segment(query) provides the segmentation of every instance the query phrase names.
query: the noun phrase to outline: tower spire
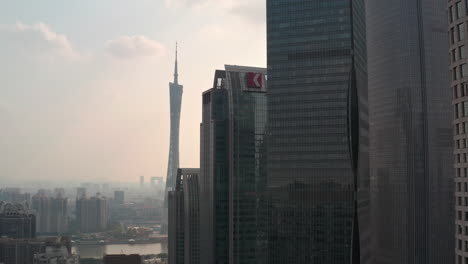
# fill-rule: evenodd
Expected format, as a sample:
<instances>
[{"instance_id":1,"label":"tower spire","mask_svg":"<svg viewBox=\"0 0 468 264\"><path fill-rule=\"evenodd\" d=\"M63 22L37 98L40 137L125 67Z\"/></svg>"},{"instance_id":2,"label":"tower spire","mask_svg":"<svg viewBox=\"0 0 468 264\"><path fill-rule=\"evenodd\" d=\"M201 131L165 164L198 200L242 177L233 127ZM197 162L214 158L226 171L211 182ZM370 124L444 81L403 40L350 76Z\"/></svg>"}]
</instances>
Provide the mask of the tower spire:
<instances>
[{"instance_id":1,"label":"tower spire","mask_svg":"<svg viewBox=\"0 0 468 264\"><path fill-rule=\"evenodd\" d=\"M175 65L174 76L174 84L178 84L178 44L176 41L175 61Z\"/></svg>"}]
</instances>

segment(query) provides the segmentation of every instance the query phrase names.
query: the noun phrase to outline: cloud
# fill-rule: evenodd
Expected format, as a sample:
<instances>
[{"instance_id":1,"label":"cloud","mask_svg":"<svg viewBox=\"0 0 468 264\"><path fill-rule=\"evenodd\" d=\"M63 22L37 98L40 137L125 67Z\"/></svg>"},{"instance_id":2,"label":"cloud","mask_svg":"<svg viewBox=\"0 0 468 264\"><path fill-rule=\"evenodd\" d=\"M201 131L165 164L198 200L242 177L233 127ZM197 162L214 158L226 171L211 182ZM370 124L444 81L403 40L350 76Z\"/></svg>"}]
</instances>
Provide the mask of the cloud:
<instances>
[{"instance_id":1,"label":"cloud","mask_svg":"<svg viewBox=\"0 0 468 264\"><path fill-rule=\"evenodd\" d=\"M113 40L108 41L107 46L108 51L113 57L126 59L143 57L156 56L163 56L165 53L165 47L160 43L154 40L152 40L144 36L139 35L137 36L121 36Z\"/></svg>"},{"instance_id":2,"label":"cloud","mask_svg":"<svg viewBox=\"0 0 468 264\"><path fill-rule=\"evenodd\" d=\"M250 22L259 23L265 23L266 19L266 2L263 0L166 0L166 5L170 7L187 7L195 9L202 12L210 11L214 11L214 14L219 14L220 11L225 14L231 15L249 20Z\"/></svg>"},{"instance_id":3,"label":"cloud","mask_svg":"<svg viewBox=\"0 0 468 264\"><path fill-rule=\"evenodd\" d=\"M55 55L70 58L76 58L80 56L74 49L67 36L57 33L50 29L50 27L43 23L38 23L31 25L24 24L18 21L15 25L0 25L0 41L7 49L20 49L21 52L30 54L32 52L40 56Z\"/></svg>"}]
</instances>

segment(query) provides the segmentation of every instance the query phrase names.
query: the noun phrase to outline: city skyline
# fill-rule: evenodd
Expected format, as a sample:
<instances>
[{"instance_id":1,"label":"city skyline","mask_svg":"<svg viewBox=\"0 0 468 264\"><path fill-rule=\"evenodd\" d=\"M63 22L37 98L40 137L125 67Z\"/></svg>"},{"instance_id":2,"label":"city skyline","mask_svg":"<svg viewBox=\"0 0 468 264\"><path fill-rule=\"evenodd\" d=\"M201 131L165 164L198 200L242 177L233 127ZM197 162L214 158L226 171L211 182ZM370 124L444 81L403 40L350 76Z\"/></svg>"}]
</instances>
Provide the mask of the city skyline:
<instances>
[{"instance_id":1,"label":"city skyline","mask_svg":"<svg viewBox=\"0 0 468 264\"><path fill-rule=\"evenodd\" d=\"M180 167L198 167L198 128L202 110L197 106L202 92L212 85L206 77L226 63L259 66L266 66L264 7L264 1L222 1L213 8L213 0L185 1L180 0L162 1L139 0L129 3L110 1L82 1L78 4L63 5L60 1L46 0L39 3L24 1L6 2L0 13L0 39L4 44L0 52L5 59L0 62L0 69L6 73L0 77L0 121L6 129L0 139L0 172L2 179L12 183L34 180L50 180L73 181L78 178L83 180L137 182L140 175L165 177L167 168L167 150L169 146L169 95L167 88L173 69L173 44L179 42L179 68L184 74L180 81L186 86L181 116ZM226 54L218 43L220 36L224 47L244 49L242 54ZM27 75L29 77L18 82L18 76ZM249 6L249 12L241 12L244 6ZM112 14L106 12L112 3ZM175 18L180 15L184 17L179 21Z\"/></svg>"}]
</instances>

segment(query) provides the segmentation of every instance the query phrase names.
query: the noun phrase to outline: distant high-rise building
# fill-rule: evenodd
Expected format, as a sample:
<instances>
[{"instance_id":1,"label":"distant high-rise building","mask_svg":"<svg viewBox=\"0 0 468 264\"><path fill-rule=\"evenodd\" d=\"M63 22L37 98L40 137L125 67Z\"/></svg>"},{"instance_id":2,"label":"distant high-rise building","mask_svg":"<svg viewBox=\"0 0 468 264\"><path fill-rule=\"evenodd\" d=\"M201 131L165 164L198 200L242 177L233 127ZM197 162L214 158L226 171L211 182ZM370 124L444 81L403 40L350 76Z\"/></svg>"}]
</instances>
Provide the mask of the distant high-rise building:
<instances>
[{"instance_id":1,"label":"distant high-rise building","mask_svg":"<svg viewBox=\"0 0 468 264\"><path fill-rule=\"evenodd\" d=\"M57 197L61 197L61 198L65 197L65 189L63 188L55 188L54 191L54 196Z\"/></svg>"},{"instance_id":2,"label":"distant high-rise building","mask_svg":"<svg viewBox=\"0 0 468 264\"><path fill-rule=\"evenodd\" d=\"M448 65L447 2L451 5L457 3L464 8L460 12L465 15L464 1L404 1L368 0L366 4L367 16L368 61L369 77L369 97L371 205L372 232L374 240L369 243L375 256L372 263L428 264L454 263L454 231L453 184L454 180L452 112L450 102ZM459 79L462 68L455 66L459 63L455 61L453 65L457 79L453 84L456 89L467 77ZM452 22L452 30L461 30L464 36L466 29L462 18ZM465 167L463 159L456 163L457 168ZM454 122L457 128L463 123L461 118ZM462 139L465 135L455 134L455 140ZM462 47L462 42L457 41L453 48ZM464 149L455 149L456 154L463 153ZM467 181L457 177L456 182ZM461 98L455 102L462 102Z\"/></svg>"},{"instance_id":3,"label":"distant high-rise building","mask_svg":"<svg viewBox=\"0 0 468 264\"><path fill-rule=\"evenodd\" d=\"M226 65L224 71L216 70L213 88L203 93L203 118L201 126L201 146L200 205L200 233L201 243L200 247L201 263L255 263L266 250L258 245L260 221L259 199L263 193L265 184L265 149L264 140L266 124L266 69L258 68Z\"/></svg>"},{"instance_id":4,"label":"distant high-rise building","mask_svg":"<svg viewBox=\"0 0 468 264\"><path fill-rule=\"evenodd\" d=\"M151 177L151 186L152 188L156 188L156 187L161 185L163 182L163 178L161 177Z\"/></svg>"},{"instance_id":5,"label":"distant high-rise building","mask_svg":"<svg viewBox=\"0 0 468 264\"><path fill-rule=\"evenodd\" d=\"M125 192L120 190L118 190L114 192L114 199L116 203L121 205L125 203Z\"/></svg>"},{"instance_id":6,"label":"distant high-rise building","mask_svg":"<svg viewBox=\"0 0 468 264\"><path fill-rule=\"evenodd\" d=\"M23 239L34 238L36 235L36 220L35 215L30 212L27 204L23 204L17 203L16 204L0 201L0 237L4 237L18 239Z\"/></svg>"},{"instance_id":7,"label":"distant high-rise building","mask_svg":"<svg viewBox=\"0 0 468 264\"><path fill-rule=\"evenodd\" d=\"M81 198L76 200L76 212L78 225L80 231L84 233L105 231L107 227L108 219L108 206L106 198L99 195L89 198Z\"/></svg>"},{"instance_id":8,"label":"distant high-rise building","mask_svg":"<svg viewBox=\"0 0 468 264\"><path fill-rule=\"evenodd\" d=\"M103 263L106 264L142 264L143 259L142 258L141 256L136 254L130 255L125 255L121 254L123 255L105 255L103 259Z\"/></svg>"},{"instance_id":9,"label":"distant high-rise building","mask_svg":"<svg viewBox=\"0 0 468 264\"><path fill-rule=\"evenodd\" d=\"M76 190L77 195L76 196L77 200L78 199L86 197L86 188L84 187L78 187Z\"/></svg>"},{"instance_id":10,"label":"distant high-rise building","mask_svg":"<svg viewBox=\"0 0 468 264\"><path fill-rule=\"evenodd\" d=\"M267 156L268 219L268 263L311 263L344 264L368 263L370 257L369 242L369 220L368 129L366 33L364 0L267 0L268 125Z\"/></svg>"},{"instance_id":11,"label":"distant high-rise building","mask_svg":"<svg viewBox=\"0 0 468 264\"><path fill-rule=\"evenodd\" d=\"M145 181L145 177L144 176L140 176L140 188L144 188Z\"/></svg>"},{"instance_id":12,"label":"distant high-rise building","mask_svg":"<svg viewBox=\"0 0 468 264\"><path fill-rule=\"evenodd\" d=\"M177 169L179 168L179 138L180 116L182 100L183 87L178 81L178 69L177 50L176 46L175 68L174 73L174 81L171 83L169 83L170 101L170 140L169 153L167 173L166 181L165 200L165 206L167 209L167 196L168 192L175 189L175 185L177 173Z\"/></svg>"},{"instance_id":13,"label":"distant high-rise building","mask_svg":"<svg viewBox=\"0 0 468 264\"><path fill-rule=\"evenodd\" d=\"M199 225L199 188L198 181L200 169L178 169L176 181L176 188L168 193L168 237L169 241L168 246L169 253L168 255L169 263L178 264L200 264L200 243L199 238L200 234Z\"/></svg>"},{"instance_id":14,"label":"distant high-rise building","mask_svg":"<svg viewBox=\"0 0 468 264\"><path fill-rule=\"evenodd\" d=\"M68 231L68 217L67 213L68 209L68 199L63 197L63 191L55 191L56 197L50 197L43 193L39 192L32 197L32 208L36 213L36 229L38 233L50 233L57 234L64 233Z\"/></svg>"},{"instance_id":15,"label":"distant high-rise building","mask_svg":"<svg viewBox=\"0 0 468 264\"><path fill-rule=\"evenodd\" d=\"M10 202L13 203L17 203L30 202L30 195L29 193L25 193L23 194L19 188L7 188L3 189L0 189L0 201Z\"/></svg>"}]
</instances>

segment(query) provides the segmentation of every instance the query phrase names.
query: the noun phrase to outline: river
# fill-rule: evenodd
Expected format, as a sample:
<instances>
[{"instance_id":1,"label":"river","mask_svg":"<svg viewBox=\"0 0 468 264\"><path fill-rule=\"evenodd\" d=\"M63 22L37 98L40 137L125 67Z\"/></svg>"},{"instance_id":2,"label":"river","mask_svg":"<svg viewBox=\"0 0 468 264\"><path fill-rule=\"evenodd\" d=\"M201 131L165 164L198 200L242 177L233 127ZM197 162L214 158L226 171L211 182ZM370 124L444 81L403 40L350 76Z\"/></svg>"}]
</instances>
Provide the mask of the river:
<instances>
[{"instance_id":1,"label":"river","mask_svg":"<svg viewBox=\"0 0 468 264\"><path fill-rule=\"evenodd\" d=\"M167 244L165 243L155 243L151 244L136 244L132 245L126 244L120 244L98 245L76 245L72 247L72 251L80 256L80 258L96 258L100 259L106 254L138 254L143 255L164 253L168 253Z\"/></svg>"}]
</instances>

